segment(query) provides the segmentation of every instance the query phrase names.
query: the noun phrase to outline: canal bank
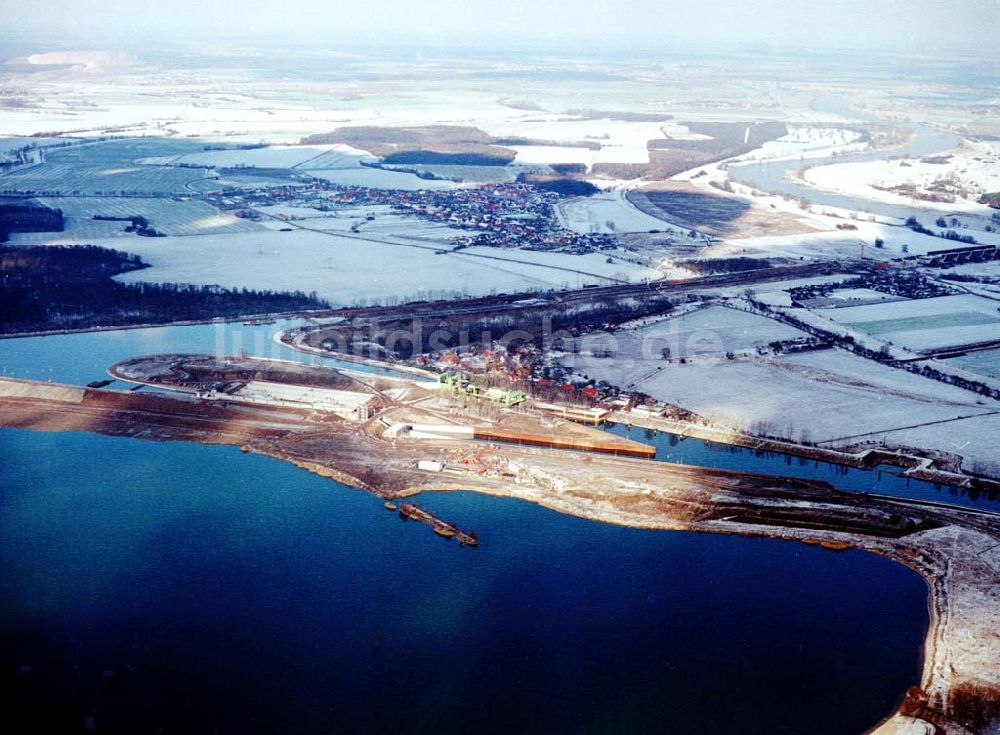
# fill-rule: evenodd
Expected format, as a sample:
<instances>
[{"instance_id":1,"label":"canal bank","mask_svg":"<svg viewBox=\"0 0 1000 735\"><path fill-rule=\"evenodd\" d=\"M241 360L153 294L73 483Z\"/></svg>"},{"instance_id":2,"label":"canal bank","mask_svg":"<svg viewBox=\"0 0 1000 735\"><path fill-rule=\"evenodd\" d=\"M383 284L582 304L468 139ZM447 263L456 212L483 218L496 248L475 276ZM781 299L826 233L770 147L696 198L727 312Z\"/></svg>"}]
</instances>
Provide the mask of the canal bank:
<instances>
[{"instance_id":1,"label":"canal bank","mask_svg":"<svg viewBox=\"0 0 1000 735\"><path fill-rule=\"evenodd\" d=\"M884 448L867 448L858 452L850 452L749 435L733 430L698 423L636 413L618 411L611 414L611 421L628 431L633 427L671 435L681 439L692 438L716 444L743 448L758 453L770 453L868 471L884 467L898 468L904 478L934 485L945 485L976 493L977 497L996 498L1000 495L1000 481L936 468L934 460ZM1000 511L1000 500L996 507Z\"/></svg>"}]
</instances>

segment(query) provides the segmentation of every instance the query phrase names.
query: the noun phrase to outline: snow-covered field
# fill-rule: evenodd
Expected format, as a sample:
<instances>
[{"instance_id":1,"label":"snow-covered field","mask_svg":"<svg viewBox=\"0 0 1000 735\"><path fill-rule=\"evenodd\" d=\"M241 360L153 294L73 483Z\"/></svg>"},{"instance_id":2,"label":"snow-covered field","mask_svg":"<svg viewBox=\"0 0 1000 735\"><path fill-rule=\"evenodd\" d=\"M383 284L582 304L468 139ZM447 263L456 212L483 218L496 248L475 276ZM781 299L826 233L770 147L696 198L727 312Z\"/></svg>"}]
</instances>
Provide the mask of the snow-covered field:
<instances>
[{"instance_id":1,"label":"snow-covered field","mask_svg":"<svg viewBox=\"0 0 1000 735\"><path fill-rule=\"evenodd\" d=\"M337 184L401 190L434 189L451 189L457 185L452 181L422 179L408 172L362 166L361 162L371 162L378 160L367 152L345 145L275 145L257 148L212 150L173 156L160 156L141 159L140 163L150 166L188 166L230 168L248 167L257 168L295 169ZM504 175L500 180L512 178Z\"/></svg>"},{"instance_id":2,"label":"snow-covered field","mask_svg":"<svg viewBox=\"0 0 1000 735\"><path fill-rule=\"evenodd\" d=\"M199 201L151 198L105 197L44 197L39 200L46 206L62 210L68 220L65 225L65 231L60 233L17 233L14 238L29 239L38 242L66 242L78 239L80 235L92 236L107 224L92 218L96 215L118 217L144 217L154 229L167 235L188 235L221 234L256 231L262 229L259 225L220 211L207 203ZM117 229L127 226L128 222L109 223Z\"/></svg>"},{"instance_id":3,"label":"snow-covered field","mask_svg":"<svg viewBox=\"0 0 1000 735\"><path fill-rule=\"evenodd\" d=\"M67 143L64 139L51 137L0 137L0 160L9 151L23 148L28 146L40 148L53 145L63 144Z\"/></svg>"},{"instance_id":4,"label":"snow-covered field","mask_svg":"<svg viewBox=\"0 0 1000 735\"><path fill-rule=\"evenodd\" d=\"M734 160L742 162L786 159L791 158L816 158L865 149L867 143L860 142L861 133L843 128L825 127L805 125L790 125L788 134L775 140L767 142L757 149Z\"/></svg>"},{"instance_id":5,"label":"snow-covered field","mask_svg":"<svg viewBox=\"0 0 1000 735\"><path fill-rule=\"evenodd\" d=\"M830 305L838 308L873 303L879 303L904 300L903 298L871 289L865 288L843 288L833 290L828 297L832 303Z\"/></svg>"},{"instance_id":6,"label":"snow-covered field","mask_svg":"<svg viewBox=\"0 0 1000 735\"><path fill-rule=\"evenodd\" d=\"M468 231L452 228L447 225L397 213L390 206L382 205L351 207L338 207L329 211L286 205L271 205L257 208L259 211L274 218L261 220L261 224L271 230L282 230L291 226L334 233L351 233L361 237L378 239L389 243L416 244L436 248L450 248L452 239L468 235Z\"/></svg>"},{"instance_id":7,"label":"snow-covered field","mask_svg":"<svg viewBox=\"0 0 1000 735\"><path fill-rule=\"evenodd\" d=\"M206 179L206 171L202 169L172 168L134 165L93 166L54 162L58 153L52 153L45 164L16 169L0 176L0 188L22 192L29 191L69 195L78 193L98 196L118 192L133 192L145 194L170 194L190 192L188 184ZM59 153L69 149L59 149Z\"/></svg>"},{"instance_id":8,"label":"snow-covered field","mask_svg":"<svg viewBox=\"0 0 1000 735\"><path fill-rule=\"evenodd\" d=\"M426 172L438 178L472 184L499 183L509 183L515 181L520 173L527 171L539 171L547 173L552 171L544 166L521 166L517 165L497 166L482 166L418 164L410 166L400 166L399 168L409 168L414 169L422 173Z\"/></svg>"},{"instance_id":9,"label":"snow-covered field","mask_svg":"<svg viewBox=\"0 0 1000 735\"><path fill-rule=\"evenodd\" d=\"M847 444L854 437L896 430L902 427L972 415L1000 409L1000 404L980 398L969 392L864 359L844 351L832 349L766 359L739 359L681 365L675 362L649 374L633 387L656 398L688 408L722 425L789 438ZM621 375L616 365L592 364L587 367L588 376L613 381Z\"/></svg>"},{"instance_id":10,"label":"snow-covered field","mask_svg":"<svg viewBox=\"0 0 1000 735\"><path fill-rule=\"evenodd\" d=\"M356 167L359 160L376 160L369 153L346 145L313 145L295 146L277 145L257 148L214 150L175 156L162 156L143 159L138 163L149 165L183 165L229 168L233 167L292 168L305 165L318 168L333 168Z\"/></svg>"},{"instance_id":11,"label":"snow-covered field","mask_svg":"<svg viewBox=\"0 0 1000 735\"><path fill-rule=\"evenodd\" d=\"M453 181L422 179L413 174L378 168L357 166L353 168L325 169L299 169L310 175L344 186L358 186L371 188L392 189L412 191L421 189L430 190L449 190L457 186Z\"/></svg>"},{"instance_id":12,"label":"snow-covered field","mask_svg":"<svg viewBox=\"0 0 1000 735\"><path fill-rule=\"evenodd\" d=\"M830 229L799 234L727 239L724 243L714 246L711 252L714 256L735 255L752 255L797 258L860 258L883 260L908 255L918 255L962 245L937 237L917 233L906 227L858 220L827 220L822 224ZM975 237L980 244L1000 243L1000 235L975 231ZM845 231L834 229L837 222L853 225L857 229ZM882 247L877 249L874 244L877 239L882 241ZM933 226L933 222L923 223Z\"/></svg>"},{"instance_id":13,"label":"snow-covered field","mask_svg":"<svg viewBox=\"0 0 1000 735\"><path fill-rule=\"evenodd\" d=\"M954 364L964 369L992 378L1000 379L1000 348L996 349L972 352L946 361L950 364Z\"/></svg>"},{"instance_id":14,"label":"snow-covered field","mask_svg":"<svg viewBox=\"0 0 1000 735\"><path fill-rule=\"evenodd\" d=\"M997 438L1000 434L1000 414L992 414L962 418L948 422L895 430L876 434L867 438L874 442L884 441L889 445L918 448L930 448L959 455L963 458L962 467L966 471L1000 477L1000 454L997 450Z\"/></svg>"},{"instance_id":15,"label":"snow-covered field","mask_svg":"<svg viewBox=\"0 0 1000 735\"><path fill-rule=\"evenodd\" d=\"M521 115L507 119L484 121L481 127L491 134L498 136L514 136L552 142L594 142L602 145L599 151L561 146L511 146L518 151L517 163L584 163L589 166L597 162L648 163L647 141L670 136L679 139L695 139L703 136L694 135L684 126L671 121L661 122L630 122L606 119L585 119L563 116L542 116L535 114L530 116Z\"/></svg>"},{"instance_id":16,"label":"snow-covered field","mask_svg":"<svg viewBox=\"0 0 1000 735\"><path fill-rule=\"evenodd\" d=\"M388 214L392 209L387 206L376 206L364 208L339 208L335 210L325 211L311 207L286 204L257 206L256 211L291 221L311 219L336 217L350 213L350 216L364 217L366 212L373 212L378 211L379 214Z\"/></svg>"},{"instance_id":17,"label":"snow-covered field","mask_svg":"<svg viewBox=\"0 0 1000 735\"><path fill-rule=\"evenodd\" d=\"M611 190L585 197L578 197L561 200L556 209L556 213L564 227L580 233L616 233L647 232L651 230L663 231L672 228L667 223L642 212L628 201L621 190Z\"/></svg>"},{"instance_id":18,"label":"snow-covered field","mask_svg":"<svg viewBox=\"0 0 1000 735\"><path fill-rule=\"evenodd\" d=\"M516 151L515 163L527 165L536 164L542 165L547 164L565 164L578 163L583 164L590 168L599 152L585 147L563 146L547 146L537 145L521 146L509 146Z\"/></svg>"},{"instance_id":19,"label":"snow-covered field","mask_svg":"<svg viewBox=\"0 0 1000 735\"><path fill-rule=\"evenodd\" d=\"M824 310L823 315L831 320L903 346L914 351L930 351L1000 339L1000 312L996 301L967 294Z\"/></svg>"},{"instance_id":20,"label":"snow-covered field","mask_svg":"<svg viewBox=\"0 0 1000 735\"><path fill-rule=\"evenodd\" d=\"M920 159L888 160L859 163L837 163L809 168L803 174L806 183L821 189L889 203L918 206L946 211L986 211L986 207L975 202L983 193L1000 191L1000 142L967 142L962 147L946 153L949 159L946 163L931 163ZM935 184L967 190L968 197L957 196L953 202L934 202L884 190L899 186L915 186L917 191L933 194Z\"/></svg>"},{"instance_id":21,"label":"snow-covered field","mask_svg":"<svg viewBox=\"0 0 1000 735\"><path fill-rule=\"evenodd\" d=\"M974 276L993 278L1000 279L1000 261L991 261L982 263L968 263L936 271L937 275L950 274Z\"/></svg>"},{"instance_id":22,"label":"snow-covered field","mask_svg":"<svg viewBox=\"0 0 1000 735\"><path fill-rule=\"evenodd\" d=\"M581 256L471 248L457 254L437 255L433 244L387 243L356 239L343 235L304 231L280 232L268 231L260 233L176 238L140 238L97 240L93 243L138 254L153 267L119 276L124 282L174 282L281 290L316 291L320 296L340 305L393 298L428 299L464 293L473 295L575 286L580 282L608 282L624 273L637 280L656 273L627 263L606 263L606 254Z\"/></svg>"},{"instance_id":23,"label":"snow-covered field","mask_svg":"<svg viewBox=\"0 0 1000 735\"><path fill-rule=\"evenodd\" d=\"M618 379L609 382L625 387L640 382L652 372L665 369L664 349L668 349L670 359L702 357L723 357L727 351L737 354L752 351L771 342L807 337L803 332L768 318L721 306L712 306L667 319L653 320L647 325L639 325L632 329L621 329L599 339L582 338L579 343L581 354L567 359L572 361L587 373L592 363L601 365L602 375L609 370L618 370ZM591 357L591 350L611 350L613 357L603 358Z\"/></svg>"}]
</instances>

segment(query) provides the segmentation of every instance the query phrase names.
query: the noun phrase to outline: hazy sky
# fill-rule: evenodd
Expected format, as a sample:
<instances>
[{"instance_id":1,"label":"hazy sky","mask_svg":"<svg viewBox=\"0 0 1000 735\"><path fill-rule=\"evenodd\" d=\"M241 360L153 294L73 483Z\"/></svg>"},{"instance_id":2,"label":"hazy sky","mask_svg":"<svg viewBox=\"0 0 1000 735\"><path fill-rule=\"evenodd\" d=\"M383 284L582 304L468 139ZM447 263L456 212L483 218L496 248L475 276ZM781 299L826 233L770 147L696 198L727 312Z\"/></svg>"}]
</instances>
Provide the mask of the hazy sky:
<instances>
[{"instance_id":1,"label":"hazy sky","mask_svg":"<svg viewBox=\"0 0 1000 735\"><path fill-rule=\"evenodd\" d=\"M1000 47L1000 0L686 0L380 0L121 0L0 0L0 22L6 34L47 29L70 41L93 31L127 34L159 29L167 39L180 34L295 34L361 41L410 39L417 42L462 39L553 41L633 39L647 45L676 41L702 43L752 42L802 47L880 43L917 49L924 46L972 46L988 49Z\"/></svg>"}]
</instances>

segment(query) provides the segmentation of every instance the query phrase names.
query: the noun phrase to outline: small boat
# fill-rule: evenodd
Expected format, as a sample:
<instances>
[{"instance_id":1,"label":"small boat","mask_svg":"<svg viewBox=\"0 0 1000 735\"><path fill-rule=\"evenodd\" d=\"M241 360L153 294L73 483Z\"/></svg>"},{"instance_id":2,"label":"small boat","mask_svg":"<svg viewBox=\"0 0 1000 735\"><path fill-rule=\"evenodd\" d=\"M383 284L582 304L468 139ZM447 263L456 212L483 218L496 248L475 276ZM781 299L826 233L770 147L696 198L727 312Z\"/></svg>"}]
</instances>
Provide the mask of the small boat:
<instances>
[{"instance_id":1,"label":"small boat","mask_svg":"<svg viewBox=\"0 0 1000 735\"><path fill-rule=\"evenodd\" d=\"M421 512L416 506L409 504L402 504L398 510L399 514L403 517L415 520L421 520Z\"/></svg>"},{"instance_id":2,"label":"small boat","mask_svg":"<svg viewBox=\"0 0 1000 735\"><path fill-rule=\"evenodd\" d=\"M384 502L384 507L388 510L393 511L397 510L397 505L389 501Z\"/></svg>"}]
</instances>

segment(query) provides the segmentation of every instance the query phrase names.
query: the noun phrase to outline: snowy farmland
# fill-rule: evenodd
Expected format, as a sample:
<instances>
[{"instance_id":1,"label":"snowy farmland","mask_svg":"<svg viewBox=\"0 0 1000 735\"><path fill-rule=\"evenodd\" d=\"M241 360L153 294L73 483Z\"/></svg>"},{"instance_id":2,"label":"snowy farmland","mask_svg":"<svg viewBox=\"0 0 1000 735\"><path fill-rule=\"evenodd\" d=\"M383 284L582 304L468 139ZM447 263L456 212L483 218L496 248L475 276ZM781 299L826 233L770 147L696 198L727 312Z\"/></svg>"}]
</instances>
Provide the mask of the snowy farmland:
<instances>
[{"instance_id":1,"label":"snowy farmland","mask_svg":"<svg viewBox=\"0 0 1000 735\"><path fill-rule=\"evenodd\" d=\"M892 446L933 449L962 457L961 467L971 473L1000 477L1000 454L997 450L997 438L1000 434L1000 414L993 412L984 412L980 415L909 428L903 428L875 434L865 439L875 442L884 442Z\"/></svg>"},{"instance_id":2,"label":"snowy farmland","mask_svg":"<svg viewBox=\"0 0 1000 735\"><path fill-rule=\"evenodd\" d=\"M230 169L227 175L234 175L232 169L249 168L278 169L292 169L339 185L402 190L445 190L455 188L456 183L446 176L441 179L424 179L408 171L362 165L377 161L375 157L365 151L343 144L325 145L281 145L260 147L203 151L174 156L161 156L142 159L142 163L159 167L168 166L189 166ZM511 180L516 176L516 172L506 172L495 180ZM473 181L482 177L481 172L466 171ZM478 169L487 167L453 167L464 169ZM503 172L503 167L494 167Z\"/></svg>"},{"instance_id":3,"label":"snowy farmland","mask_svg":"<svg viewBox=\"0 0 1000 735\"><path fill-rule=\"evenodd\" d=\"M704 137L690 132L687 127L672 121L642 122L574 117L569 116L539 119L537 115L526 119L515 119L484 121L481 127L491 134L502 137L509 136L545 141L554 141L554 145L509 146L518 151L516 163L535 164L564 163L583 163L589 166L599 162L628 163L649 163L648 145L649 140L662 139L668 136L680 140L700 139ZM599 150L557 144L580 142L599 143Z\"/></svg>"},{"instance_id":4,"label":"snowy farmland","mask_svg":"<svg viewBox=\"0 0 1000 735\"><path fill-rule=\"evenodd\" d=\"M338 185L411 191L420 190L448 190L457 187L455 181L423 179L413 174L380 168L358 166L351 168L323 169L297 169L315 177L323 179Z\"/></svg>"},{"instance_id":5,"label":"snowy farmland","mask_svg":"<svg viewBox=\"0 0 1000 735\"><path fill-rule=\"evenodd\" d=\"M766 359L736 359L705 363L671 364L648 373L630 388L691 410L723 426L799 440L826 442L839 446L853 443L868 435L889 432L905 427L998 411L1000 404L948 385L870 361L841 350L829 349ZM585 370L590 377L614 382L621 377L621 368L612 361L592 361Z\"/></svg>"},{"instance_id":6,"label":"snowy farmland","mask_svg":"<svg viewBox=\"0 0 1000 735\"><path fill-rule=\"evenodd\" d=\"M952 364L972 372L988 377L1000 380L1000 348L973 352L947 360L947 364Z\"/></svg>"},{"instance_id":7,"label":"snowy farmland","mask_svg":"<svg viewBox=\"0 0 1000 735\"><path fill-rule=\"evenodd\" d=\"M803 175L806 182L817 188L894 204L918 204L922 207L941 210L946 213L957 211L986 211L985 205L978 204L977 200L981 194L1000 190L1000 142L985 141L981 142L965 142L963 146L944 155L921 159L889 160L849 163L837 163L806 169ZM946 192L950 201L932 201L926 197ZM907 192L919 194L920 198L916 199Z\"/></svg>"},{"instance_id":8,"label":"snowy farmland","mask_svg":"<svg viewBox=\"0 0 1000 735\"><path fill-rule=\"evenodd\" d=\"M765 317L721 306L711 306L694 310L680 316L658 320L629 329L620 329L602 339L583 338L579 343L581 355L577 359L581 367L594 362L603 362L620 370L620 378L609 382L629 387L654 371L662 370L665 364L664 350L668 348L671 359L703 357L722 358L728 351L737 354L751 352L771 342L804 338L806 334L794 328ZM595 358L587 354L594 350L610 349L614 358Z\"/></svg>"},{"instance_id":9,"label":"snowy farmland","mask_svg":"<svg viewBox=\"0 0 1000 735\"><path fill-rule=\"evenodd\" d=\"M372 161L377 160L367 152L345 145L302 145L298 146L278 145L252 148L238 148L204 151L174 156L161 156L142 159L139 163L150 165L184 165L214 168L253 167L266 168L285 168L306 167L320 169L355 168L361 160Z\"/></svg>"},{"instance_id":10,"label":"snowy farmland","mask_svg":"<svg viewBox=\"0 0 1000 735\"><path fill-rule=\"evenodd\" d=\"M467 231L451 228L444 224L421 219L396 212L390 205L339 207L326 211L305 207L286 205L271 205L256 208L260 212L275 218L262 220L262 224L270 229L282 230L291 227L335 233L352 233L362 237L406 244L416 243L436 248L451 248L449 240L469 235Z\"/></svg>"},{"instance_id":11,"label":"snowy farmland","mask_svg":"<svg viewBox=\"0 0 1000 735\"><path fill-rule=\"evenodd\" d=\"M471 184L504 183L510 183L515 181L519 174L526 172L535 172L550 173L551 169L546 166L522 166L512 165L502 166L458 165L415 164L398 167L398 169L412 169L442 179ZM397 170L397 167L386 166L386 170Z\"/></svg>"},{"instance_id":12,"label":"snowy farmland","mask_svg":"<svg viewBox=\"0 0 1000 735\"><path fill-rule=\"evenodd\" d=\"M226 234L261 230L260 226L252 222L221 212L209 204L202 201L150 198L106 197L46 197L39 200L47 207L61 209L69 220L63 233L31 233L50 237L54 241L64 241L75 236L78 231L86 232L101 221L94 221L93 216L125 218L144 217L154 229L167 235L179 235ZM126 226L127 222L115 223L119 227Z\"/></svg>"},{"instance_id":13,"label":"snowy farmland","mask_svg":"<svg viewBox=\"0 0 1000 735\"><path fill-rule=\"evenodd\" d=\"M606 254L572 255L472 248L453 254L437 254L434 244L401 244L357 239L346 234L299 231L287 232L268 231L257 234L211 235L199 237L137 238L94 241L98 245L135 252L154 267L119 276L124 282L175 282L261 289L314 291L334 304L349 305L363 301L436 298L464 293L472 295L569 287L591 282L612 282L623 274L635 280L656 276L657 272L622 262L606 263Z\"/></svg>"},{"instance_id":14,"label":"snowy farmland","mask_svg":"<svg viewBox=\"0 0 1000 735\"><path fill-rule=\"evenodd\" d=\"M522 145L508 146L516 152L515 163L527 165L568 164L582 164L589 168L596 159L598 151L583 147L570 146Z\"/></svg>"},{"instance_id":15,"label":"snowy farmland","mask_svg":"<svg viewBox=\"0 0 1000 735\"><path fill-rule=\"evenodd\" d=\"M66 195L152 194L164 195L190 193L192 185L206 182L207 172L201 169L139 165L136 161L153 153L190 151L198 146L190 141L151 139L136 140L127 139L57 148L48 150L45 163L0 174L0 190L31 194Z\"/></svg>"},{"instance_id":16,"label":"snowy farmland","mask_svg":"<svg viewBox=\"0 0 1000 735\"><path fill-rule=\"evenodd\" d=\"M628 201L621 190L612 190L585 197L578 197L561 200L555 210L560 221L564 227L580 233L620 233L647 232L651 230L667 230L672 228L665 222L642 212Z\"/></svg>"},{"instance_id":17,"label":"snowy farmland","mask_svg":"<svg viewBox=\"0 0 1000 735\"><path fill-rule=\"evenodd\" d=\"M910 255L920 255L958 245L942 238L913 232L909 227L857 220L849 221L855 230L843 231L834 229L834 222L844 224L843 220L825 220L811 217L812 224L827 228L823 230L787 235L770 235L758 237L732 238L713 248L712 254L717 256L754 254L762 257L815 258L833 259L844 258L859 258L862 254L867 259L887 259ZM976 231L975 236L983 245L1000 241L1000 236ZM873 247L876 239L883 241L880 248Z\"/></svg>"},{"instance_id":18,"label":"snowy farmland","mask_svg":"<svg viewBox=\"0 0 1000 735\"><path fill-rule=\"evenodd\" d=\"M972 295L964 294L942 297L849 307L822 311L824 316L836 322L919 352L925 352L981 343L1000 339L1000 312L996 301Z\"/></svg>"},{"instance_id":19,"label":"snowy farmland","mask_svg":"<svg viewBox=\"0 0 1000 735\"><path fill-rule=\"evenodd\" d=\"M41 148L49 146L63 146L68 143L65 139L53 137L25 137L0 137L0 160L10 151L20 149L27 147L34 147Z\"/></svg>"},{"instance_id":20,"label":"snowy farmland","mask_svg":"<svg viewBox=\"0 0 1000 735\"><path fill-rule=\"evenodd\" d=\"M789 131L785 136L765 143L754 151L738 157L734 161L751 161L778 160L790 158L817 158L854 151L863 150L868 144L861 142L862 134L848 129L824 126L798 125L789 125Z\"/></svg>"}]
</instances>

